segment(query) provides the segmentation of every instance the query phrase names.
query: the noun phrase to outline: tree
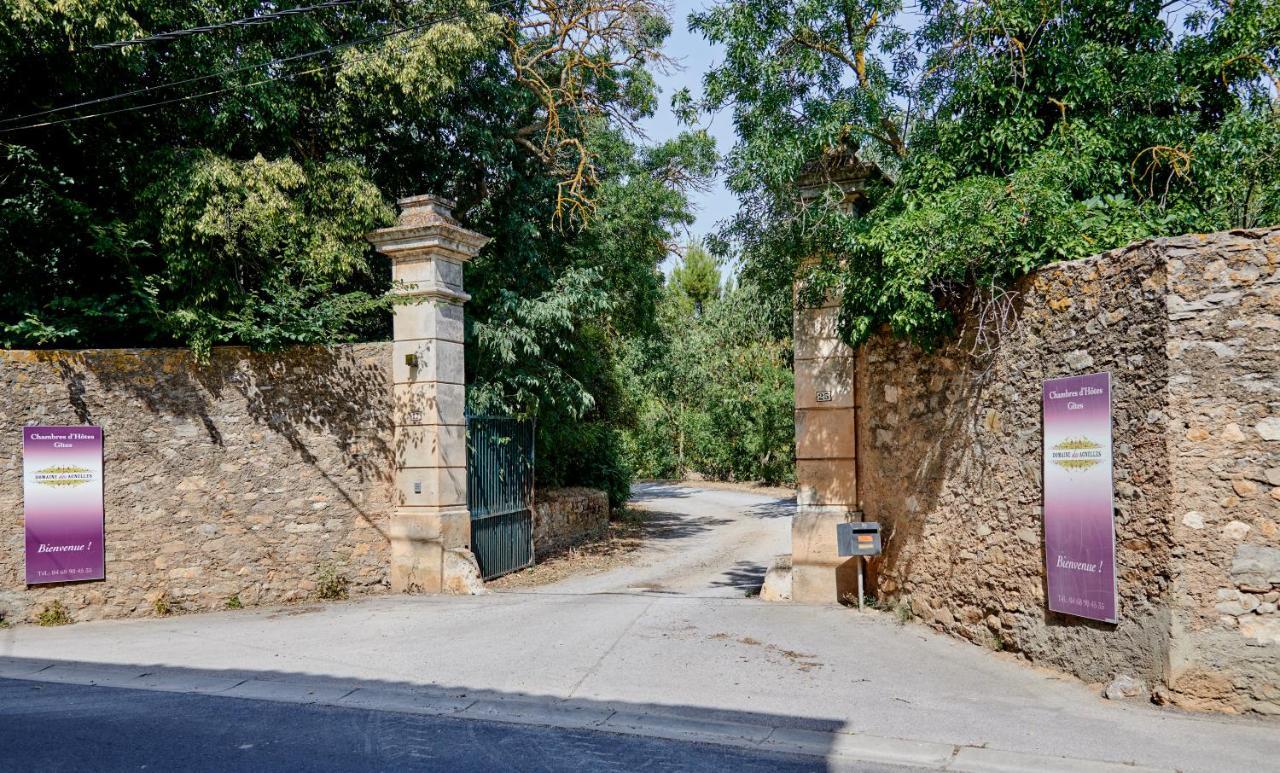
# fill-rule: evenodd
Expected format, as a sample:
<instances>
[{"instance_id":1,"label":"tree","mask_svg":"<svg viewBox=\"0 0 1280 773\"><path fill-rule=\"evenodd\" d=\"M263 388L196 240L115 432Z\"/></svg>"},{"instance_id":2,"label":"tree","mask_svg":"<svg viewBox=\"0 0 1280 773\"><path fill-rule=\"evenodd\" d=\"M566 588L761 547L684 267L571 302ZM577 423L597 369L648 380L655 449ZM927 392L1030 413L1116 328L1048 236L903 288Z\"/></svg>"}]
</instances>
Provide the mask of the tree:
<instances>
[{"instance_id":1,"label":"tree","mask_svg":"<svg viewBox=\"0 0 1280 773\"><path fill-rule=\"evenodd\" d=\"M390 212L370 175L333 129L339 114L339 72L411 49L450 39L449 54L407 70L405 77L436 93L488 44L479 6L465 7L452 27L371 40L357 58L349 48L287 64L277 60L363 37L380 24L377 9L312 16L158 43L96 51L90 44L244 15L247 3L201 8L117 2L86 4L33 1L6 5L0 13L0 78L5 96L0 131L10 163L0 179L0 196L11 202L0 228L13 249L13 273L0 294L0 343L11 346L188 343L202 353L213 343L233 341L265 346L294 341L339 340L382 328L373 309L385 284L372 253L358 241L364 229L387 222ZM399 22L424 24L428 14L413 11ZM131 108L169 99L174 103L150 111ZM60 106L87 101L84 107L61 111Z\"/></svg>"},{"instance_id":2,"label":"tree","mask_svg":"<svg viewBox=\"0 0 1280 773\"><path fill-rule=\"evenodd\" d=\"M855 344L882 325L927 346L951 330L961 306L992 295L1012 279L1048 262L1086 256L1145 236L1280 222L1280 131L1276 73L1280 71L1280 5L1268 0L1199 3L1177 36L1160 2L989 0L973 3L929 0L921 6L918 29L908 32L897 0L731 0L690 18L693 27L727 48L724 63L705 76L703 101L684 105L709 111L731 107L740 138L729 158L729 183L745 206L721 236L739 244L747 275L783 301L803 261L813 261L808 301L831 291L842 297L842 331ZM853 153L882 167L889 180L865 216L844 211L839 190L813 202L798 202L795 181L819 159Z\"/></svg>"},{"instance_id":3,"label":"tree","mask_svg":"<svg viewBox=\"0 0 1280 773\"><path fill-rule=\"evenodd\" d=\"M697 131L658 148L640 148L628 139L628 127L652 110L656 99L651 75L669 25L662 7L651 0L491 3L474 0L373 0L162 41L98 50L91 45L269 13L284 5L234 0L190 4L116 0L94 3L25 0L0 7L0 233L9 247L8 280L0 286L0 345L10 347L188 345L204 356L213 345L235 343L264 348L389 337L389 270L362 235L392 221L396 197L431 192L457 200L460 220L494 239L467 268L471 408L539 417L540 471L545 481L607 486L616 502L629 482L617 460L619 422L628 420L612 354L622 336L651 323L659 285L656 267L669 250L674 228L690 221L686 191L711 171L714 144Z\"/></svg>"},{"instance_id":4,"label":"tree","mask_svg":"<svg viewBox=\"0 0 1280 773\"><path fill-rule=\"evenodd\" d=\"M794 479L794 396L789 339L776 339L758 320L769 313L767 297L752 284L736 287L697 314L673 284L659 308L659 333L653 337L631 339L624 360L628 386L639 417L625 435L630 460L640 475L651 477L681 478L691 471L716 479L786 482Z\"/></svg>"},{"instance_id":5,"label":"tree","mask_svg":"<svg viewBox=\"0 0 1280 773\"><path fill-rule=\"evenodd\" d=\"M674 230L693 221L687 196L688 186L708 178L716 161L713 142L705 133L692 133L650 149L638 149L614 134L593 137L593 147L600 149L601 179L593 217L585 228L558 250L531 254L529 242L512 241L519 249L481 255L483 281L472 290L481 310L469 316L468 373L473 382L468 392L469 405L474 412L498 412L537 417L539 430L539 480L545 485L594 484L608 491L615 506L626 500L632 469L622 455L620 431L634 422L634 410L623 386L619 358L629 341L653 335L661 287L658 266L671 250Z\"/></svg>"},{"instance_id":6,"label":"tree","mask_svg":"<svg viewBox=\"0 0 1280 773\"><path fill-rule=\"evenodd\" d=\"M11 280L0 294L0 343L10 346L186 342L201 352L223 341L263 346L367 337L386 331L385 267L359 236L392 218L388 199L429 190L457 198L470 222L503 238L520 231L511 223L496 223L498 202L523 197L515 211L549 225L567 206L581 217L597 193L597 153L588 145L593 122L632 121L653 106L648 74L667 27L660 8L648 0L490 6L477 0L378 0L159 41L95 50L93 44L269 13L275 5L232 0L194 5L140 2L69 3L29 0L0 9L0 134L7 166L0 175L0 195L7 203L0 230L14 251ZM535 203L550 191L552 210Z\"/></svg>"},{"instance_id":7,"label":"tree","mask_svg":"<svg viewBox=\"0 0 1280 773\"><path fill-rule=\"evenodd\" d=\"M705 248L700 241L695 240L688 245L682 260L673 267L670 280L673 296L695 316L701 316L712 301L719 299L721 290L720 283L719 263Z\"/></svg>"}]
</instances>

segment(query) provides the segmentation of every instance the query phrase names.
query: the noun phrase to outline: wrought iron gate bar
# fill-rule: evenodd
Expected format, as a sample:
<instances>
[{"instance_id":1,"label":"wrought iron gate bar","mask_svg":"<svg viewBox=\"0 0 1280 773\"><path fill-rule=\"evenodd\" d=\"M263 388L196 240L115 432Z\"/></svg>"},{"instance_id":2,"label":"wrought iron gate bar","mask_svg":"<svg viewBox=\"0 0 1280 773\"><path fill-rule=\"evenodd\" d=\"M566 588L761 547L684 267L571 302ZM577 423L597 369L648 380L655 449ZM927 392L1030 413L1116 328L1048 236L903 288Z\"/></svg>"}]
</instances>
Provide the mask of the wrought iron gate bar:
<instances>
[{"instance_id":1,"label":"wrought iron gate bar","mask_svg":"<svg viewBox=\"0 0 1280 773\"><path fill-rule=\"evenodd\" d=\"M529 566L533 561L532 513L534 476L534 426L532 421L499 416L467 416L467 501L472 523L472 549L480 565L483 578L489 579Z\"/></svg>"}]
</instances>

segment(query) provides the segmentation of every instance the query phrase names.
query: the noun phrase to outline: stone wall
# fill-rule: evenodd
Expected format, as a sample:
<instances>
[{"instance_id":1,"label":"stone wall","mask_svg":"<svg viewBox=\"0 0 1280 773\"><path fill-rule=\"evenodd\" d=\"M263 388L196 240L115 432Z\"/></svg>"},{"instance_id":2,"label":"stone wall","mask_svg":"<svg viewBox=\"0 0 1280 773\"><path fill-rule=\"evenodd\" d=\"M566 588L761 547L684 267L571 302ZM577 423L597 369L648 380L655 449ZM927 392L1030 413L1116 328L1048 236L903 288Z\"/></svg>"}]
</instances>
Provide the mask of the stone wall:
<instances>
[{"instance_id":1,"label":"stone wall","mask_svg":"<svg viewBox=\"0 0 1280 773\"><path fill-rule=\"evenodd\" d=\"M986 356L972 356L973 336L931 354L881 334L860 349L857 372L859 495L867 518L884 526L885 555L872 565L879 594L936 627L992 648L1009 649L1098 683L1124 672L1161 685L1160 696L1189 707L1280 713L1280 617L1274 612L1280 586L1280 552L1276 548L1280 493L1280 230L1162 239L1041 270L1018 287L1017 323ZM1119 623L1112 626L1048 612L1045 600L1041 489L1040 385L1044 379L1103 370L1112 372Z\"/></svg>"},{"instance_id":2,"label":"stone wall","mask_svg":"<svg viewBox=\"0 0 1280 773\"><path fill-rule=\"evenodd\" d=\"M1177 700L1190 708L1245 709L1280 714L1280 615L1276 611L1280 593L1280 229L1265 235L1170 240L1162 246L1168 261L1169 362L1168 415L1174 503L1170 520L1176 547L1169 681Z\"/></svg>"},{"instance_id":3,"label":"stone wall","mask_svg":"<svg viewBox=\"0 0 1280 773\"><path fill-rule=\"evenodd\" d=\"M299 349L277 354L253 354L238 348L215 349L208 365L198 365L186 350L0 351L0 613L10 620L32 619L50 600L61 600L75 620L154 614L161 595L172 609L193 610L223 609L233 597L244 605L293 601L316 595L318 575L327 570L347 579L353 594L386 592L389 558L387 534L394 455L390 405L390 343ZM28 587L24 584L21 426L31 424L100 424L105 435L106 581Z\"/></svg>"},{"instance_id":4,"label":"stone wall","mask_svg":"<svg viewBox=\"0 0 1280 773\"><path fill-rule=\"evenodd\" d=\"M609 506L607 494L600 490L573 487L536 492L533 527L535 555L543 555L568 546L585 538L603 533L608 528Z\"/></svg>"}]
</instances>

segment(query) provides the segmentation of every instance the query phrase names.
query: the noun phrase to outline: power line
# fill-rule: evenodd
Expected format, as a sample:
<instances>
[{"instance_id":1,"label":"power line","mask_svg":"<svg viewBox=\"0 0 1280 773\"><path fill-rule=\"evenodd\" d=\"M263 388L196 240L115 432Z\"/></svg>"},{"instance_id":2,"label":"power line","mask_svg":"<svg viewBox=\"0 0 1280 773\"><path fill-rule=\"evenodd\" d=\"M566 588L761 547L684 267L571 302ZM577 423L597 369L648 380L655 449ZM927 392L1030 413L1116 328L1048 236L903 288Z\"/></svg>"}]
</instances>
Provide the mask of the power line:
<instances>
[{"instance_id":1,"label":"power line","mask_svg":"<svg viewBox=\"0 0 1280 773\"><path fill-rule=\"evenodd\" d=\"M90 46L88 50L112 49L173 40L183 37L206 33L231 28L252 26L267 23L292 16L365 2L365 0L332 0L320 4L292 8L229 21L160 33L139 38L120 40Z\"/></svg>"},{"instance_id":2,"label":"power line","mask_svg":"<svg viewBox=\"0 0 1280 773\"><path fill-rule=\"evenodd\" d=\"M140 105L44 122L0 129L0 135L29 129L51 127L68 123L148 109L207 97L284 80L333 68L337 64L330 64L285 74L281 76L266 78L244 84L208 91L198 94L182 96Z\"/></svg>"},{"instance_id":3,"label":"power line","mask_svg":"<svg viewBox=\"0 0 1280 773\"><path fill-rule=\"evenodd\" d=\"M43 122L14 127L0 128L0 135L30 129L51 127L69 123L143 110L200 99L225 93L229 93L270 83L290 80L294 78L336 68L340 63L334 62L328 64L265 78L247 83L211 90L205 92L166 99L144 104ZM425 42L420 40L410 44L401 50L408 50ZM374 55L367 52L358 59L364 59Z\"/></svg>"},{"instance_id":4,"label":"power line","mask_svg":"<svg viewBox=\"0 0 1280 773\"><path fill-rule=\"evenodd\" d=\"M322 54L386 38L401 35L407 32L415 32L423 28L462 18L462 14L454 14L447 17L436 18L411 27L404 27L357 40L331 46L282 59L270 61L266 63L231 69L205 76L167 83L117 95L111 96L54 109L6 120L6 122L11 122L25 118L35 118L39 116L89 105L119 99L139 93L147 92L194 82L240 72L247 69L253 69L273 64L277 61L284 62ZM20 125L13 127L0 128L0 134L26 131L28 129L44 128L98 118L141 110L148 110L187 101L196 100L240 90L244 88L251 88L278 81L282 81L338 67L338 63L331 63L313 68L290 73L286 73L278 77L263 78L249 83L240 83L235 86L230 86L200 93L151 102L144 105L134 105L114 110L106 110L95 113L80 115L75 115L64 118L29 124ZM514 0L505 0L490 5L490 8L499 8L504 5L510 5ZM418 41L402 50L410 50L414 46L421 45L423 41ZM366 58L372 54L365 54L361 59Z\"/></svg>"},{"instance_id":5,"label":"power line","mask_svg":"<svg viewBox=\"0 0 1280 773\"><path fill-rule=\"evenodd\" d=\"M217 72L137 89L130 91L93 99L18 116L0 119L0 125L6 124L131 97L251 70L278 65L309 58L421 29L429 23L413 26L413 27L399 28L375 35L351 41L344 42L298 54L257 63L230 68Z\"/></svg>"},{"instance_id":6,"label":"power line","mask_svg":"<svg viewBox=\"0 0 1280 773\"><path fill-rule=\"evenodd\" d=\"M118 114L183 101L188 98L198 98L265 83L271 79L206 92L200 95L168 99L129 108L124 108L57 120L44 121L26 125L5 127L4 125L92 106L261 68L277 66L318 56L424 29L429 26L462 18L463 13L440 17L408 27L398 28L377 34L259 63L239 66L208 74L142 88L22 115L0 119L0 133L8 133L26 129L53 126L86 119ZM516 0L502 0L491 4L490 8L495 9L512 4Z\"/></svg>"}]
</instances>

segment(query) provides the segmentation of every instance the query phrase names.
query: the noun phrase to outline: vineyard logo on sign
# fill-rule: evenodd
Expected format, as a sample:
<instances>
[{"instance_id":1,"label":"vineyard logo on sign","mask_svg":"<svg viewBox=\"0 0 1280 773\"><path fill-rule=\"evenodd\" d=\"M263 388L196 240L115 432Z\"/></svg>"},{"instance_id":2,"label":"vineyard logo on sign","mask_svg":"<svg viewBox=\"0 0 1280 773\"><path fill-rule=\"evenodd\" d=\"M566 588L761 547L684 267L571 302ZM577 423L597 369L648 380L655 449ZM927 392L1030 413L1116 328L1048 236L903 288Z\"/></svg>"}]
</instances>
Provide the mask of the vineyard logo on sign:
<instances>
[{"instance_id":1,"label":"vineyard logo on sign","mask_svg":"<svg viewBox=\"0 0 1280 773\"><path fill-rule=\"evenodd\" d=\"M32 480L38 484L54 487L70 487L82 485L93 482L94 476L93 472L87 468L76 466L51 466L35 471L32 475Z\"/></svg>"},{"instance_id":2,"label":"vineyard logo on sign","mask_svg":"<svg viewBox=\"0 0 1280 773\"><path fill-rule=\"evenodd\" d=\"M1081 470L1090 468L1102 462L1102 446L1084 436L1077 438L1068 438L1052 447L1050 462L1067 470Z\"/></svg>"}]
</instances>

